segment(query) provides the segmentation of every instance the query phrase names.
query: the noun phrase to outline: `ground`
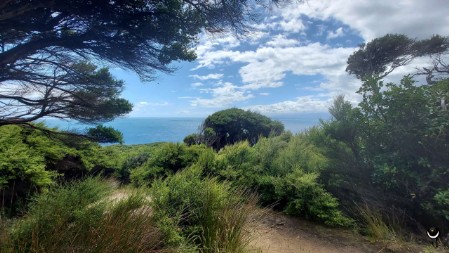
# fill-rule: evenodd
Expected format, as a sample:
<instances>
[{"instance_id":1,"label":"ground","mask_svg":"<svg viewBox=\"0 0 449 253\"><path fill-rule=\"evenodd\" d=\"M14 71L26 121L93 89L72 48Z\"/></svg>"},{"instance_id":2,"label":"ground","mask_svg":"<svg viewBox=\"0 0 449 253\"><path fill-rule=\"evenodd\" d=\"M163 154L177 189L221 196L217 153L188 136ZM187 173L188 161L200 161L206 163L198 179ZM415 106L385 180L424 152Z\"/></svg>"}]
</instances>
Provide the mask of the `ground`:
<instances>
[{"instance_id":1,"label":"ground","mask_svg":"<svg viewBox=\"0 0 449 253\"><path fill-rule=\"evenodd\" d=\"M372 242L367 238L354 231L347 229L327 227L313 222L286 215L282 213L264 209L256 209L251 217L251 224L249 228L251 235L250 252L259 253L357 253L361 252L366 253L422 253L441 253L449 251L442 248L434 249L424 235L420 244L414 243L397 241L385 243L376 242ZM110 200L115 201L125 198L129 195L132 190L123 188L117 190L111 195Z\"/></svg>"},{"instance_id":2,"label":"ground","mask_svg":"<svg viewBox=\"0 0 449 253\"><path fill-rule=\"evenodd\" d=\"M325 227L312 222L303 220L276 212L269 211L264 217L255 220L251 228L252 236L251 248L254 252L271 253L299 253L306 252L317 253L326 252L335 253L340 252L348 253L365 252L369 253L386 252L428 252L423 250L427 245L425 244L421 245L410 243L373 243L364 237L352 230ZM446 252L441 249L429 252Z\"/></svg>"}]
</instances>

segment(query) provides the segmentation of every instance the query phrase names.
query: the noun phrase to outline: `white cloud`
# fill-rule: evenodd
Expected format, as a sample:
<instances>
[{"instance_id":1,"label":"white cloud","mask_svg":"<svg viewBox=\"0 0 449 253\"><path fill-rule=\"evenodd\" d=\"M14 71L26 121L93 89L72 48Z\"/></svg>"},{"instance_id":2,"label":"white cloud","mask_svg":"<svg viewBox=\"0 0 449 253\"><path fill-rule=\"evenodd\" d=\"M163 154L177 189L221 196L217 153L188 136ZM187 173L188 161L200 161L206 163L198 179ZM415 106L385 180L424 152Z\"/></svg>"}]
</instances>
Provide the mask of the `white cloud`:
<instances>
[{"instance_id":1,"label":"white cloud","mask_svg":"<svg viewBox=\"0 0 449 253\"><path fill-rule=\"evenodd\" d=\"M262 96L266 96L270 95L270 93L264 92L258 94Z\"/></svg>"},{"instance_id":2,"label":"white cloud","mask_svg":"<svg viewBox=\"0 0 449 253\"><path fill-rule=\"evenodd\" d=\"M301 96L303 97L298 97L294 100L290 100L266 105L255 105L246 107L243 109L247 109L265 114L276 114L295 113L318 112L327 112L328 108L332 101L331 99L324 100L320 100L311 96Z\"/></svg>"},{"instance_id":3,"label":"white cloud","mask_svg":"<svg viewBox=\"0 0 449 253\"><path fill-rule=\"evenodd\" d=\"M219 79L223 77L223 74L215 73L213 74L203 75L203 76L195 74L194 75L190 75L190 77L201 80L202 81L213 79Z\"/></svg>"},{"instance_id":4,"label":"white cloud","mask_svg":"<svg viewBox=\"0 0 449 253\"><path fill-rule=\"evenodd\" d=\"M140 107L153 106L165 106L169 105L169 103L165 101L163 102L156 102L140 101L142 102L138 102L136 106L135 104L135 107L139 107L140 105Z\"/></svg>"},{"instance_id":5,"label":"white cloud","mask_svg":"<svg viewBox=\"0 0 449 253\"><path fill-rule=\"evenodd\" d=\"M194 82L196 83L192 83L191 86L195 88L198 87L204 86L204 84L200 82Z\"/></svg>"},{"instance_id":6,"label":"white cloud","mask_svg":"<svg viewBox=\"0 0 449 253\"><path fill-rule=\"evenodd\" d=\"M268 46L277 47L290 47L299 45L299 40L292 39L288 39L285 35L280 34L275 36L265 44Z\"/></svg>"},{"instance_id":7,"label":"white cloud","mask_svg":"<svg viewBox=\"0 0 449 253\"><path fill-rule=\"evenodd\" d=\"M329 31L327 37L327 39L332 39L344 36L344 31L342 27L340 27L335 31Z\"/></svg>"},{"instance_id":8,"label":"white cloud","mask_svg":"<svg viewBox=\"0 0 449 253\"><path fill-rule=\"evenodd\" d=\"M221 108L231 106L237 102L241 102L250 99L254 97L252 94L229 82L225 82L220 84L220 86L213 88L208 89L204 89L206 92L211 94L213 98L196 98L190 101L192 106Z\"/></svg>"},{"instance_id":9,"label":"white cloud","mask_svg":"<svg viewBox=\"0 0 449 253\"><path fill-rule=\"evenodd\" d=\"M305 4L293 4L277 10L278 18L268 18L253 26L260 29L260 35L253 39L245 38L250 45L258 44L257 48L237 47L238 43L232 43L233 39L223 40L223 44L204 42L203 49L198 55L198 68L214 68L232 64L239 67L238 72L242 81L242 85L222 85L215 90L204 89L200 92L213 94L211 99L197 98L191 102L194 106L215 106L244 101L252 98L251 91L263 88L275 88L286 85L285 76L318 75L323 81L314 84L308 83L303 86L317 94L310 96L301 96L293 100L282 101L267 105L256 105L248 107L265 113L303 112L326 111L330 102L336 96L342 94L353 103L360 101L360 96L354 92L360 87L361 82L345 72L347 58L358 48L326 45L318 42L308 42L309 36L301 36L301 41L292 39L292 35L299 37L297 33L308 31L309 24L319 20L324 21L316 33L327 34L327 40L346 36L355 31L367 41L390 33L402 33L414 38L426 38L434 34L449 35L449 26L443 25L449 22L449 4L443 4L442 0L433 0L419 2L406 0L398 0L394 4L387 0L374 1L370 0L324 0L320 1L309 1ZM389 80L397 81L405 74L414 72L416 66L424 66L429 63L427 59L417 59L407 66L398 69L389 76ZM328 27L335 25L335 21L341 22L342 26L331 32ZM267 40L268 34L277 33ZM305 16L310 20L306 25ZM260 92L261 97L268 94ZM227 91L221 95L223 89Z\"/></svg>"},{"instance_id":10,"label":"white cloud","mask_svg":"<svg viewBox=\"0 0 449 253\"><path fill-rule=\"evenodd\" d=\"M214 65L226 61L244 63L245 65L239 69L239 73L244 84L243 89L249 89L256 90L262 88L273 88L283 86L283 80L288 72L297 75L324 75L332 84L333 80L339 81L340 76L347 76L345 71L346 59L356 48L333 48L328 45L324 45L319 43L313 43L304 46L288 47L260 47L254 51L247 51L243 52L235 51L220 51L216 52L212 51L204 58L199 59L200 64L209 64ZM327 85L325 87L330 87L339 86L339 89L348 92L354 92L353 87L344 90L347 84L343 83L331 86Z\"/></svg>"},{"instance_id":11,"label":"white cloud","mask_svg":"<svg viewBox=\"0 0 449 253\"><path fill-rule=\"evenodd\" d=\"M301 19L298 17L294 19L290 19L286 21L284 20L280 22L279 21L279 25L283 31L295 33L297 33L304 30L306 27L303 23Z\"/></svg>"},{"instance_id":12,"label":"white cloud","mask_svg":"<svg viewBox=\"0 0 449 253\"><path fill-rule=\"evenodd\" d=\"M135 116L139 117L144 116L149 116L157 112L158 111L160 111L160 107L166 107L170 105L171 104L166 101L157 102L141 101L133 105L135 106L133 108L133 109L129 116Z\"/></svg>"},{"instance_id":13,"label":"white cloud","mask_svg":"<svg viewBox=\"0 0 449 253\"><path fill-rule=\"evenodd\" d=\"M444 0L411 1L409 0L398 0L393 3L391 0L327 0L319 1L307 1L307 4L299 4L294 2L290 5L280 9L278 11L285 21L295 20L303 15L324 20L333 18L340 21L359 32L365 40L368 40L385 35L387 33L399 33L419 38L426 38L434 34L440 34L445 35L449 34L449 26L443 24L449 23L449 4Z\"/></svg>"}]
</instances>

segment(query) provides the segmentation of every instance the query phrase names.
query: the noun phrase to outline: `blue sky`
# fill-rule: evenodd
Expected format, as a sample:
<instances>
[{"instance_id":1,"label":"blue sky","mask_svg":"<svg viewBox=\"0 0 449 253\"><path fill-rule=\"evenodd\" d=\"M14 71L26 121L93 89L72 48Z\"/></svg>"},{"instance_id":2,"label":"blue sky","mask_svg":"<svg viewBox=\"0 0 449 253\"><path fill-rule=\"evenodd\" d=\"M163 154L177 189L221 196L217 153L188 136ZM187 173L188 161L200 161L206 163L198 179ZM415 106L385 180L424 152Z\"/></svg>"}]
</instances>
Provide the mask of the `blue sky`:
<instances>
[{"instance_id":1,"label":"blue sky","mask_svg":"<svg viewBox=\"0 0 449 253\"><path fill-rule=\"evenodd\" d=\"M195 62L179 62L172 65L178 69L171 74L157 73L157 79L153 82L143 84L134 72L113 67L112 72L116 77L125 81L126 88L122 95L134 104L134 110L128 116L133 117L204 117L218 110L235 107L257 111L270 116L326 112L333 98L341 94L355 104L361 99L355 92L361 83L345 72L347 57L356 50L359 44L390 33L402 33L414 38L425 38L435 34L449 35L449 2L445 0L393 0L309 0L304 3L297 1L280 7L265 11L261 21L253 25L254 31L238 38L230 34L213 35L201 34L196 50L198 57ZM413 72L414 68L428 63L428 59L416 59L411 65L395 71L389 78L394 81L407 73Z\"/></svg>"}]
</instances>

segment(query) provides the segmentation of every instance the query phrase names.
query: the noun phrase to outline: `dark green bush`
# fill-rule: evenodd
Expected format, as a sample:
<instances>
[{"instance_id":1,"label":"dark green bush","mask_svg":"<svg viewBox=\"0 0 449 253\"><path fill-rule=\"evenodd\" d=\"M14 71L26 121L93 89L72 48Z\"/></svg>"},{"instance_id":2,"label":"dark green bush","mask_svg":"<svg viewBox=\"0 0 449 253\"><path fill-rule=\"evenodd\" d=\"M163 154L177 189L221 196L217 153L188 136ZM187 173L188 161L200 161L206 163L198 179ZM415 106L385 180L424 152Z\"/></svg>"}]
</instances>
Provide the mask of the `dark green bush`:
<instances>
[{"instance_id":1,"label":"dark green bush","mask_svg":"<svg viewBox=\"0 0 449 253\"><path fill-rule=\"evenodd\" d=\"M225 110L219 111L207 117L201 127L201 132L198 137L201 142L217 150L219 150L227 145L247 140L252 145L256 143L260 136L268 137L270 135L279 135L284 131L284 127L282 123L271 119L258 113L235 108L231 108Z\"/></svg>"},{"instance_id":2,"label":"dark green bush","mask_svg":"<svg viewBox=\"0 0 449 253\"><path fill-rule=\"evenodd\" d=\"M148 185L155 179L161 177L165 177L174 173L191 165L198 160L199 155L207 148L201 145L187 146L183 144L165 143L158 147L147 161L137 168L131 170L130 175L131 182L135 185Z\"/></svg>"},{"instance_id":3,"label":"dark green bush","mask_svg":"<svg viewBox=\"0 0 449 253\"><path fill-rule=\"evenodd\" d=\"M208 171L222 179L229 181L232 185L248 187L258 192L262 205L273 205L277 208L283 210L287 213L322 222L329 225L346 226L351 225L351 220L345 217L339 209L338 200L325 190L320 181L320 173L325 170L329 162L319 149L309 141L305 133L291 137L282 136L266 138L261 138L257 144L251 147L247 141L228 146L221 150L215 157L215 162L211 162L212 156L207 160ZM196 164L200 167L205 165Z\"/></svg>"}]
</instances>

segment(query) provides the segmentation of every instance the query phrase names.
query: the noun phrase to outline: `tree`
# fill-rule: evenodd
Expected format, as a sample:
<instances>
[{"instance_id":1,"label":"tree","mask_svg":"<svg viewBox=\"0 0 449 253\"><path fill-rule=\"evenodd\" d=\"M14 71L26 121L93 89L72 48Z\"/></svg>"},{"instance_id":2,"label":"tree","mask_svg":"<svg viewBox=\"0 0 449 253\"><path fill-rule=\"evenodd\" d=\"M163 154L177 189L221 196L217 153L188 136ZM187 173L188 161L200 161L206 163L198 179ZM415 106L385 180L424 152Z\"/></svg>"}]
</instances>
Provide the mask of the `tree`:
<instances>
[{"instance_id":1,"label":"tree","mask_svg":"<svg viewBox=\"0 0 449 253\"><path fill-rule=\"evenodd\" d=\"M98 142L105 143L112 143L117 142L121 144L123 143L123 134L120 132L111 127L107 127L100 125L94 128L90 128L87 133L87 136Z\"/></svg>"},{"instance_id":2,"label":"tree","mask_svg":"<svg viewBox=\"0 0 449 253\"><path fill-rule=\"evenodd\" d=\"M0 101L2 105L0 113L0 125L28 123L44 116L54 116L62 118L71 118L85 122L92 123L107 121L131 111L131 105L126 100L119 98L123 83L112 78L107 69L95 67L99 64L114 64L135 71L145 80L152 80L156 71L172 71L169 65L172 61L185 60L192 61L195 57L193 49L198 34L203 30L217 32L229 29L238 32L245 29L245 23L251 16L247 9L248 0L195 1L185 0L100 0L94 1L72 0L5 0L0 3Z\"/></svg>"},{"instance_id":3,"label":"tree","mask_svg":"<svg viewBox=\"0 0 449 253\"><path fill-rule=\"evenodd\" d=\"M399 67L407 64L416 57L426 56L430 56L434 57L433 65L429 68L423 68L418 74L427 76L428 82L430 85L435 74L444 74L449 75L449 66L442 60L441 55L449 50L449 38L437 35L433 36L429 39L419 40L415 40L399 34L388 34L382 37L377 38L366 44L362 44L359 49L348 58L346 71L350 74L354 75L359 79L363 80L374 76L380 79L385 77L395 69Z\"/></svg>"},{"instance_id":4,"label":"tree","mask_svg":"<svg viewBox=\"0 0 449 253\"><path fill-rule=\"evenodd\" d=\"M202 133L206 135L208 140L214 140L210 143L204 143L218 150L229 144L232 144L240 141L247 140L253 145L257 142L260 136L268 137L270 134L279 135L284 131L284 127L282 123L278 121L274 121L269 118L258 113L235 108L224 110L214 113L206 118L202 126ZM211 135L215 135L213 139Z\"/></svg>"}]
</instances>

